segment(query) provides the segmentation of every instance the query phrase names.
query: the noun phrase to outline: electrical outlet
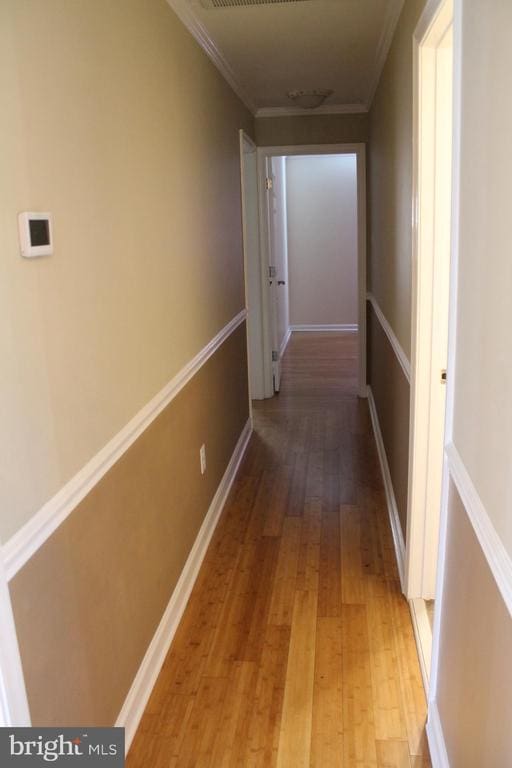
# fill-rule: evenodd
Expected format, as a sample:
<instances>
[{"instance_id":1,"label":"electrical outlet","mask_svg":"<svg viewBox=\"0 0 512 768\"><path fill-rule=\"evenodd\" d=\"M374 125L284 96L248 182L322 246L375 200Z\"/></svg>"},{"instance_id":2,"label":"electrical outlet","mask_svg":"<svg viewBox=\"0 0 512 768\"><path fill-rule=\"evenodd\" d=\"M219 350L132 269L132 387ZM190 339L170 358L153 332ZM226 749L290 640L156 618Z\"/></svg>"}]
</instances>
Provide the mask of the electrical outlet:
<instances>
[{"instance_id":1,"label":"electrical outlet","mask_svg":"<svg viewBox=\"0 0 512 768\"><path fill-rule=\"evenodd\" d=\"M203 444L200 449L200 462L201 474L204 474L206 470L206 448L205 444Z\"/></svg>"}]
</instances>

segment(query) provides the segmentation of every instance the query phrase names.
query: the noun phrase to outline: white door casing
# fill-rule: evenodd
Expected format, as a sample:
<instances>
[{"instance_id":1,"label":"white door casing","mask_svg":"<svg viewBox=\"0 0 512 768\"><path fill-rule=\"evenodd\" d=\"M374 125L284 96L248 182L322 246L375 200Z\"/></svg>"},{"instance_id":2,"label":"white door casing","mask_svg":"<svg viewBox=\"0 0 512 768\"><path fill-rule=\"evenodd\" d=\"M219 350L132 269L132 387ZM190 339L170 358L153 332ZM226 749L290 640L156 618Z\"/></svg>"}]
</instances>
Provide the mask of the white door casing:
<instances>
[{"instance_id":1,"label":"white door casing","mask_svg":"<svg viewBox=\"0 0 512 768\"><path fill-rule=\"evenodd\" d=\"M272 251L272 234L270 220L270 205L265 183L269 173L269 160L274 157L298 155L315 155L352 154L356 155L357 173L357 220L358 242L358 335L359 342L358 381L358 393L360 397L367 397L366 372L366 174L365 165L366 149L364 144L337 144L335 145L312 145L269 147L258 147L258 156L260 199L260 245L262 284L267 283L267 290L264 289L261 297L263 322L264 374L265 397L271 397L274 392L273 380L272 353L276 340L275 319L277 315L268 277Z\"/></svg>"},{"instance_id":2,"label":"white door casing","mask_svg":"<svg viewBox=\"0 0 512 768\"><path fill-rule=\"evenodd\" d=\"M260 261L258 176L256 146L243 130L240 130L241 199L242 203L242 225L243 237L245 298L247 313L247 338L248 360L249 399L264 399L264 377L263 338L261 266Z\"/></svg>"},{"instance_id":3,"label":"white door casing","mask_svg":"<svg viewBox=\"0 0 512 768\"><path fill-rule=\"evenodd\" d=\"M446 386L441 377L442 371L448 369L448 336L451 236L452 118L452 26L453 12L451 0L445 0L434 7L431 1L420 21L414 36L413 211L411 398L410 421L409 480L406 550L406 591L409 599L431 599L435 597L445 437Z\"/></svg>"}]
</instances>

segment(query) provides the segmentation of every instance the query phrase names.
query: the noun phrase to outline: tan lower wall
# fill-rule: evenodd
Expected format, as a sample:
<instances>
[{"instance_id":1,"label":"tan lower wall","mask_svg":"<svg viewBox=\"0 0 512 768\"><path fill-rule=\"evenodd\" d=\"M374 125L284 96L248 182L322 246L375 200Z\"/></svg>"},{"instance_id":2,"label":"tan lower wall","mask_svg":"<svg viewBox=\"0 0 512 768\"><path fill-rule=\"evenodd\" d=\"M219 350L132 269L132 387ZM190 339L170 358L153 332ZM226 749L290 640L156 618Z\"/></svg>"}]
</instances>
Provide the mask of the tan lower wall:
<instances>
[{"instance_id":1,"label":"tan lower wall","mask_svg":"<svg viewBox=\"0 0 512 768\"><path fill-rule=\"evenodd\" d=\"M369 119L366 113L356 114L312 115L256 118L255 123L256 143L260 146L276 146L318 144L349 143L365 143L368 139L369 127Z\"/></svg>"},{"instance_id":2,"label":"tan lower wall","mask_svg":"<svg viewBox=\"0 0 512 768\"><path fill-rule=\"evenodd\" d=\"M410 387L392 347L369 301L367 305L368 345L368 368L367 377L374 397L388 462L400 519L404 540L406 536L409 450L409 413Z\"/></svg>"},{"instance_id":3,"label":"tan lower wall","mask_svg":"<svg viewBox=\"0 0 512 768\"><path fill-rule=\"evenodd\" d=\"M452 484L450 489L444 589L442 605L438 692L437 701L451 768L504 768L512 763L512 622L456 488Z\"/></svg>"},{"instance_id":4,"label":"tan lower wall","mask_svg":"<svg viewBox=\"0 0 512 768\"><path fill-rule=\"evenodd\" d=\"M10 583L10 587L33 725L113 725L142 659L169 600L210 503L248 417L248 406L245 323L240 326L226 341L24 567ZM201 477L199 466L199 448L204 441L207 451L207 472Z\"/></svg>"}]
</instances>

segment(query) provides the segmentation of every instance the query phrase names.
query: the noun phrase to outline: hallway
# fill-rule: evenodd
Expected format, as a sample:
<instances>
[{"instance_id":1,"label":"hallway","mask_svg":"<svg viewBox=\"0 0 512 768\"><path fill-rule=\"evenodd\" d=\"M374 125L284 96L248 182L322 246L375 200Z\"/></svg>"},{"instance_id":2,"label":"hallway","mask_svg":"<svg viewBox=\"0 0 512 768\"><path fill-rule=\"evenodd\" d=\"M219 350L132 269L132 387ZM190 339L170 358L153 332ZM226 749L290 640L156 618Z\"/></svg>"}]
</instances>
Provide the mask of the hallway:
<instances>
[{"instance_id":1,"label":"hallway","mask_svg":"<svg viewBox=\"0 0 512 768\"><path fill-rule=\"evenodd\" d=\"M207 554L188 605L128 756L127 768L253 767L314 768L417 768L431 766L424 731L426 708L408 606L401 594L385 500L367 405L356 397L357 341L355 334L294 333L284 358L281 395L254 404L254 433Z\"/></svg>"}]
</instances>

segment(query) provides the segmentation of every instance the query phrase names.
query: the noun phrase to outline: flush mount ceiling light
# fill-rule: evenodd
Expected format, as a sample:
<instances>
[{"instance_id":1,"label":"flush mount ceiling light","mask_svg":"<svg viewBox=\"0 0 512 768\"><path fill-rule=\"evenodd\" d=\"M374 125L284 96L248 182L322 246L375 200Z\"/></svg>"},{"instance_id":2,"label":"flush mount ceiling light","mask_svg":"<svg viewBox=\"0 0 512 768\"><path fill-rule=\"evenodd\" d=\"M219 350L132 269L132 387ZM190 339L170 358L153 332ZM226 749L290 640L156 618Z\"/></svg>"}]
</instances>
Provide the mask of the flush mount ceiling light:
<instances>
[{"instance_id":1,"label":"flush mount ceiling light","mask_svg":"<svg viewBox=\"0 0 512 768\"><path fill-rule=\"evenodd\" d=\"M326 98L330 96L333 92L333 90L327 89L320 90L317 89L313 90L296 90L288 92L288 96L296 105L305 109L314 109L322 105Z\"/></svg>"},{"instance_id":2,"label":"flush mount ceiling light","mask_svg":"<svg viewBox=\"0 0 512 768\"><path fill-rule=\"evenodd\" d=\"M201 5L206 9L210 10L222 8L230 8L237 7L241 8L245 7L263 5L272 5L291 4L299 2L304 2L307 0L200 0Z\"/></svg>"}]
</instances>

